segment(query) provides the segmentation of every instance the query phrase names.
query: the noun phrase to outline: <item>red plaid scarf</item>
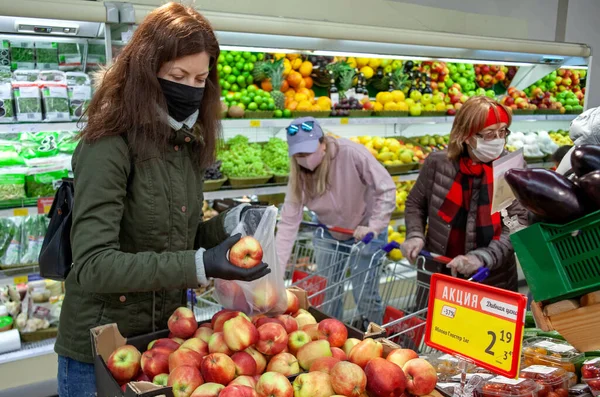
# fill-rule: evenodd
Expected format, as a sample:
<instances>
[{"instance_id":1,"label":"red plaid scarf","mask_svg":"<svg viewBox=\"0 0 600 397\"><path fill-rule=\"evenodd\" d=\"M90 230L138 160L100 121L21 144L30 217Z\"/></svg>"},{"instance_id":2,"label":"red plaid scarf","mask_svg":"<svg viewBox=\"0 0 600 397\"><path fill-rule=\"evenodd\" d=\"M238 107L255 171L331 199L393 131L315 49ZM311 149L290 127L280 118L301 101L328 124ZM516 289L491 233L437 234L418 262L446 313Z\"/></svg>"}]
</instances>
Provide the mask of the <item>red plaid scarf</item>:
<instances>
[{"instance_id":1,"label":"red plaid scarf","mask_svg":"<svg viewBox=\"0 0 600 397\"><path fill-rule=\"evenodd\" d=\"M492 240L499 240L502 231L501 220L501 215L497 212L491 215L491 201L493 193L493 167L482 163L474 164L471 158L467 157L462 157L459 162L460 169L447 196L438 213L441 218L455 229L460 230L466 234L467 219L470 208L472 193L473 177L482 176L483 174L481 189L479 195L476 223L476 243L478 248L487 247Z\"/></svg>"}]
</instances>

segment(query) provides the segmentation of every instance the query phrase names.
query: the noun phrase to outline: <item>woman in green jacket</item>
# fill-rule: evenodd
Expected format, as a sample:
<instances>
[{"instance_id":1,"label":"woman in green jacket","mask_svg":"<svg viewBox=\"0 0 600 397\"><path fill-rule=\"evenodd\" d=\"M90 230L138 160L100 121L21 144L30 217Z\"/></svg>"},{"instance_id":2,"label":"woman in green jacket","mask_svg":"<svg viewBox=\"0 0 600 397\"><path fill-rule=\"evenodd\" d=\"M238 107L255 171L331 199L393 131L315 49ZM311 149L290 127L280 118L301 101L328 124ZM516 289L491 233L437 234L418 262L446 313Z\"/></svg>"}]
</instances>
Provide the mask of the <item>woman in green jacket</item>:
<instances>
[{"instance_id":1,"label":"woman in green jacket","mask_svg":"<svg viewBox=\"0 0 600 397\"><path fill-rule=\"evenodd\" d=\"M186 289L205 284L208 277L249 281L265 276L270 271L264 263L250 270L238 268L227 262L227 251L240 237L228 235L239 222L243 208L238 207L207 222L202 222L203 184L203 169L214 161L216 142L220 132L220 93L216 64L220 48L209 23L195 10L172 2L153 11L138 28L111 68L107 70L89 108L89 120L81 135L81 141L73 157L76 197L73 216L72 235L73 267L65 282L66 290L55 349L59 357L59 396L64 397L85 397L95 395L96 390L90 334L90 329L102 324L117 323L120 332L127 337L167 328L168 317L178 307L186 304Z\"/></svg>"}]
</instances>

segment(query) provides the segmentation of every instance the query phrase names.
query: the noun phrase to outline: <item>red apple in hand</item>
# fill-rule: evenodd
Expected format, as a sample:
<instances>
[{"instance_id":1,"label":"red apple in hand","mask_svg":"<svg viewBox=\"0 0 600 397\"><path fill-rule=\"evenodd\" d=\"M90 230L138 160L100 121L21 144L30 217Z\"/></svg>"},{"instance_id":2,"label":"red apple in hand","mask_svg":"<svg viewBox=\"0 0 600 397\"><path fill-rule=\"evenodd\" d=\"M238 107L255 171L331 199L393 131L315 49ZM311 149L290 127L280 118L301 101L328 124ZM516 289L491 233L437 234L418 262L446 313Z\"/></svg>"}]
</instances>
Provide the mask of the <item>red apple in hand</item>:
<instances>
[{"instance_id":1,"label":"red apple in hand","mask_svg":"<svg viewBox=\"0 0 600 397\"><path fill-rule=\"evenodd\" d=\"M280 353L287 347L288 341L288 336L283 325L272 323L268 323L258 327L259 339L256 345L256 349L260 352L266 355L274 355Z\"/></svg>"},{"instance_id":2,"label":"red apple in hand","mask_svg":"<svg viewBox=\"0 0 600 397\"><path fill-rule=\"evenodd\" d=\"M231 357L235 365L235 373L236 377L243 376L252 376L256 375L256 362L252 356L248 353L243 351L235 352Z\"/></svg>"},{"instance_id":3,"label":"red apple in hand","mask_svg":"<svg viewBox=\"0 0 600 397\"><path fill-rule=\"evenodd\" d=\"M298 297L295 294L288 290L286 290L287 302L287 310L286 308L285 314L292 314L296 313L299 309L299 305L300 306Z\"/></svg>"},{"instance_id":4,"label":"red apple in hand","mask_svg":"<svg viewBox=\"0 0 600 397\"><path fill-rule=\"evenodd\" d=\"M186 307L180 307L171 315L168 321L168 327L174 337L186 339L192 337L197 329L198 325L193 311Z\"/></svg>"},{"instance_id":5,"label":"red apple in hand","mask_svg":"<svg viewBox=\"0 0 600 397\"><path fill-rule=\"evenodd\" d=\"M358 365L348 362L339 362L333 367L329 373L331 378L332 387L336 393L344 396L357 397L363 396L366 390L367 380L366 374L364 372Z\"/></svg>"},{"instance_id":6,"label":"red apple in hand","mask_svg":"<svg viewBox=\"0 0 600 397\"><path fill-rule=\"evenodd\" d=\"M325 336L330 343L331 347L342 347L346 341L348 337L348 332L346 327L341 321L334 319L326 319L321 321L318 325L318 330L321 334Z\"/></svg>"},{"instance_id":7,"label":"red apple in hand","mask_svg":"<svg viewBox=\"0 0 600 397\"><path fill-rule=\"evenodd\" d=\"M261 245L256 239L250 236L245 236L238 241L229 251L229 261L234 265L241 268L252 268L258 265L262 262L263 252Z\"/></svg>"},{"instance_id":8,"label":"red apple in hand","mask_svg":"<svg viewBox=\"0 0 600 397\"><path fill-rule=\"evenodd\" d=\"M190 366L181 366L174 369L169 375L167 385L172 387L174 397L190 397L196 388L204 383L203 379L198 368Z\"/></svg>"},{"instance_id":9,"label":"red apple in hand","mask_svg":"<svg viewBox=\"0 0 600 397\"><path fill-rule=\"evenodd\" d=\"M206 356L202 362L201 371L203 377L205 381L227 385L235 378L235 364L229 356L221 353L213 353Z\"/></svg>"},{"instance_id":10,"label":"red apple in hand","mask_svg":"<svg viewBox=\"0 0 600 397\"><path fill-rule=\"evenodd\" d=\"M259 397L294 397L294 390L289 380L282 374L274 372L267 372L261 376L256 386L256 390Z\"/></svg>"},{"instance_id":11,"label":"red apple in hand","mask_svg":"<svg viewBox=\"0 0 600 397\"><path fill-rule=\"evenodd\" d=\"M391 362L379 357L369 361L364 370L367 378L367 390L373 397L389 397L387 396L399 397L403 395L406 387L406 378L401 368Z\"/></svg>"},{"instance_id":12,"label":"red apple in hand","mask_svg":"<svg viewBox=\"0 0 600 397\"><path fill-rule=\"evenodd\" d=\"M140 367L141 354L133 345L125 345L116 349L110 356L107 362L107 366L112 375L119 383L128 382L138 374Z\"/></svg>"},{"instance_id":13,"label":"red apple in hand","mask_svg":"<svg viewBox=\"0 0 600 397\"><path fill-rule=\"evenodd\" d=\"M417 396L423 396L429 394L434 390L437 383L437 373L434 367L427 361L421 358L417 358L409 361L404 365L403 370L408 379L406 388L410 394Z\"/></svg>"}]
</instances>

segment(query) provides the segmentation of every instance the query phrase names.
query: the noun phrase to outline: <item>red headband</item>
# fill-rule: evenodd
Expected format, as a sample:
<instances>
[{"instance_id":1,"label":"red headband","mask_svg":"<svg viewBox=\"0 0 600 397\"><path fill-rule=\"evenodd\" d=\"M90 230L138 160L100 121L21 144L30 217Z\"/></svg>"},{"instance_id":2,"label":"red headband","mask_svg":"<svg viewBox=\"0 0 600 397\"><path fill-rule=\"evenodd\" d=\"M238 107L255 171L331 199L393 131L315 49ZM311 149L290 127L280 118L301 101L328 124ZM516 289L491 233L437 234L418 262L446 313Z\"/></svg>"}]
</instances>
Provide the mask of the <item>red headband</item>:
<instances>
[{"instance_id":1,"label":"red headband","mask_svg":"<svg viewBox=\"0 0 600 397\"><path fill-rule=\"evenodd\" d=\"M509 115L503 107L499 105L494 105L489 108L487 119L485 123L483 129L495 124L504 123L509 124ZM494 108L498 110L498 118L494 109Z\"/></svg>"}]
</instances>

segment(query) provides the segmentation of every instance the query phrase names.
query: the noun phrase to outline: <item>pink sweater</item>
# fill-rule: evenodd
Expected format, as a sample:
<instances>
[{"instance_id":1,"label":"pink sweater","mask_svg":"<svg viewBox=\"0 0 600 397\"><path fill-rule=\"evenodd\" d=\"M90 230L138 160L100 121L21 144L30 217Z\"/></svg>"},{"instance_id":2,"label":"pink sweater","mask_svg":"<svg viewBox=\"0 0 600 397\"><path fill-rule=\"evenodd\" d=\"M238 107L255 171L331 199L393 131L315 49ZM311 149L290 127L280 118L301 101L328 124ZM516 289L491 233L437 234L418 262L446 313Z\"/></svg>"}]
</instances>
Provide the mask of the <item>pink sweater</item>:
<instances>
[{"instance_id":1,"label":"pink sweater","mask_svg":"<svg viewBox=\"0 0 600 397\"><path fill-rule=\"evenodd\" d=\"M301 203L294 202L291 194L286 195L281 218L276 237L276 245L279 262L282 266L286 266L290 258L292 250L303 215L303 210L305 206L316 213L320 222L327 225L336 226L354 230L357 226L368 226L380 234L386 229L391 219L391 215L395 208L395 183L387 171L364 146L355 143L349 140L341 138L337 140L339 148L332 161L329 172L330 188L324 195L309 201L304 196ZM348 239L348 235L335 235L340 239Z\"/></svg>"}]
</instances>

